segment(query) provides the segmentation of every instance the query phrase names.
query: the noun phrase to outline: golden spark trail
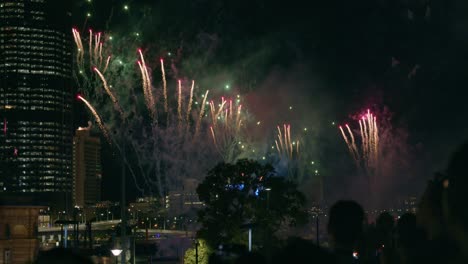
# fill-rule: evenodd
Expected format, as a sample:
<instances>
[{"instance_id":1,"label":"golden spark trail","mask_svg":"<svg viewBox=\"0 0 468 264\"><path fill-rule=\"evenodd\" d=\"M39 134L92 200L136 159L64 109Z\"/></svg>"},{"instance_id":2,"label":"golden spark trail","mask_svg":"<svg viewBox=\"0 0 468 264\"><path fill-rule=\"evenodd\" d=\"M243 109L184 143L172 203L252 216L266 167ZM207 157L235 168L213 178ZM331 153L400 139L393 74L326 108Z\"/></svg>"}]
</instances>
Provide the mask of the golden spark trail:
<instances>
[{"instance_id":1,"label":"golden spark trail","mask_svg":"<svg viewBox=\"0 0 468 264\"><path fill-rule=\"evenodd\" d=\"M275 141L276 147L278 151L278 155L282 158L287 158L285 159L292 160L298 158L299 154L299 150L300 142L299 140L293 141L291 138L291 125L289 124L283 124L283 126L278 125L277 128L277 133Z\"/></svg>"},{"instance_id":2,"label":"golden spark trail","mask_svg":"<svg viewBox=\"0 0 468 264\"><path fill-rule=\"evenodd\" d=\"M240 118L242 107L242 105L239 105L238 107L236 119L236 130L239 130L241 125L242 120Z\"/></svg>"},{"instance_id":3,"label":"golden spark trail","mask_svg":"<svg viewBox=\"0 0 468 264\"><path fill-rule=\"evenodd\" d=\"M279 154L280 156L281 154L281 150L278 144L278 142L279 141L275 140L276 147Z\"/></svg>"},{"instance_id":4,"label":"golden spark trail","mask_svg":"<svg viewBox=\"0 0 468 264\"><path fill-rule=\"evenodd\" d=\"M103 59L102 54L102 42L100 42L99 45L99 67L102 67L102 63Z\"/></svg>"},{"instance_id":5,"label":"golden spark trail","mask_svg":"<svg viewBox=\"0 0 468 264\"><path fill-rule=\"evenodd\" d=\"M297 140L296 143L296 152L298 156L299 154L299 140Z\"/></svg>"},{"instance_id":6,"label":"golden spark trail","mask_svg":"<svg viewBox=\"0 0 468 264\"><path fill-rule=\"evenodd\" d=\"M75 29L76 35L77 35L77 39L78 41L81 54L85 53L84 52L84 50L82 42L80 33Z\"/></svg>"},{"instance_id":7,"label":"golden spark trail","mask_svg":"<svg viewBox=\"0 0 468 264\"><path fill-rule=\"evenodd\" d=\"M156 115L155 100L152 93L151 82L148 71L146 65L144 57L142 53L141 49L138 49L141 61L141 66L139 61L139 63L140 69L142 73L143 83L143 88L144 92L145 100L147 103L147 107L150 113L152 118L155 119Z\"/></svg>"},{"instance_id":8,"label":"golden spark trail","mask_svg":"<svg viewBox=\"0 0 468 264\"><path fill-rule=\"evenodd\" d=\"M146 79L146 86L147 94L149 98L150 107L150 111L152 115L153 119L156 119L156 106L155 99L153 95L152 89L150 76L148 72L148 67L147 69L145 62L142 66L144 70Z\"/></svg>"},{"instance_id":9,"label":"golden spark trail","mask_svg":"<svg viewBox=\"0 0 468 264\"><path fill-rule=\"evenodd\" d=\"M284 146L283 141L283 139L281 138L283 138L280 126L278 124L277 128L278 132L278 138L280 143L281 149L280 153L278 154L283 155Z\"/></svg>"},{"instance_id":10,"label":"golden spark trail","mask_svg":"<svg viewBox=\"0 0 468 264\"><path fill-rule=\"evenodd\" d=\"M372 117L370 113L370 112L369 108L367 113L368 131L368 146L369 160L371 165L373 165L373 143L374 145L373 138L373 122L371 121Z\"/></svg>"},{"instance_id":11,"label":"golden spark trail","mask_svg":"<svg viewBox=\"0 0 468 264\"><path fill-rule=\"evenodd\" d=\"M94 52L93 63L96 64L98 56L98 49L99 45L98 38L100 35L100 33L96 34L98 35L94 35Z\"/></svg>"},{"instance_id":12,"label":"golden spark trail","mask_svg":"<svg viewBox=\"0 0 468 264\"><path fill-rule=\"evenodd\" d=\"M103 70L103 73L105 73L108 68L110 61L111 57L110 54L107 58L105 66Z\"/></svg>"},{"instance_id":13,"label":"golden spark trail","mask_svg":"<svg viewBox=\"0 0 468 264\"><path fill-rule=\"evenodd\" d=\"M90 63L92 63L92 47L93 33L91 29L89 31L89 55Z\"/></svg>"},{"instance_id":14,"label":"golden spark trail","mask_svg":"<svg viewBox=\"0 0 468 264\"><path fill-rule=\"evenodd\" d=\"M94 108L87 100L82 97L83 96L78 95L77 98L84 102L85 104L92 113L94 116L98 125L102 131L107 141L111 144L110 138L108 133L102 121L102 120L95 109Z\"/></svg>"},{"instance_id":15,"label":"golden spark trail","mask_svg":"<svg viewBox=\"0 0 468 264\"><path fill-rule=\"evenodd\" d=\"M122 110L118 102L118 101L108 85L106 80L105 78L99 70L95 67L94 66L94 70L98 75L102 81L103 82L103 86L105 90L110 97L116 109L117 110L118 110L121 115L122 119L124 116L123 112Z\"/></svg>"},{"instance_id":16,"label":"golden spark trail","mask_svg":"<svg viewBox=\"0 0 468 264\"><path fill-rule=\"evenodd\" d=\"M178 80L178 109L177 107L178 116L179 126L181 126L182 120L182 95L181 80Z\"/></svg>"},{"instance_id":17,"label":"golden spark trail","mask_svg":"<svg viewBox=\"0 0 468 264\"><path fill-rule=\"evenodd\" d=\"M79 41L78 38L79 40L78 32L73 28L72 30L74 38L75 43L77 47L77 51L78 51L76 55L77 64L80 65L81 65L80 58L81 54L81 50L79 45Z\"/></svg>"},{"instance_id":18,"label":"golden spark trail","mask_svg":"<svg viewBox=\"0 0 468 264\"><path fill-rule=\"evenodd\" d=\"M210 108L212 120L213 125L216 126L217 120L216 121L215 109L214 102L212 101L210 101Z\"/></svg>"},{"instance_id":19,"label":"golden spark trail","mask_svg":"<svg viewBox=\"0 0 468 264\"><path fill-rule=\"evenodd\" d=\"M207 90L203 98L203 99L200 111L199 116L197 120L195 132L195 136L197 136L199 132L201 121L203 117L205 110L206 105L206 101L208 94L209 90Z\"/></svg>"},{"instance_id":20,"label":"golden spark trail","mask_svg":"<svg viewBox=\"0 0 468 264\"><path fill-rule=\"evenodd\" d=\"M142 85L144 96L145 102L148 109L148 111L150 111L151 113L150 103L148 99L147 88L147 80L145 74L145 72L142 65L140 61L136 62L138 63L142 77Z\"/></svg>"},{"instance_id":21,"label":"golden spark trail","mask_svg":"<svg viewBox=\"0 0 468 264\"><path fill-rule=\"evenodd\" d=\"M167 93L167 84L165 72L164 66L163 59L160 60L161 64L161 68L163 84L163 89L164 105L165 113L169 112L168 111Z\"/></svg>"},{"instance_id":22,"label":"golden spark trail","mask_svg":"<svg viewBox=\"0 0 468 264\"><path fill-rule=\"evenodd\" d=\"M366 166L368 166L368 143L369 145L368 138L368 131L366 123L365 118L363 118L362 122L364 130L363 129L364 134L362 135L363 147L363 153L364 159L366 162L367 163Z\"/></svg>"},{"instance_id":23,"label":"golden spark trail","mask_svg":"<svg viewBox=\"0 0 468 264\"><path fill-rule=\"evenodd\" d=\"M213 141L216 147L218 147L215 134L214 130L212 126L210 126L211 133L212 135Z\"/></svg>"},{"instance_id":24,"label":"golden spark trail","mask_svg":"<svg viewBox=\"0 0 468 264\"><path fill-rule=\"evenodd\" d=\"M224 99L224 97L222 97L222 101L221 105L220 105L217 113L216 114L216 118L218 118L223 111L224 106L226 102Z\"/></svg>"},{"instance_id":25,"label":"golden spark trail","mask_svg":"<svg viewBox=\"0 0 468 264\"><path fill-rule=\"evenodd\" d=\"M229 105L230 119L232 120L233 115L232 100L229 101Z\"/></svg>"},{"instance_id":26,"label":"golden spark trail","mask_svg":"<svg viewBox=\"0 0 468 264\"><path fill-rule=\"evenodd\" d=\"M196 81L192 80L191 90L190 91L190 95L187 111L186 118L186 122L189 122L189 119L191 111L193 100L193 94L195 82Z\"/></svg>"},{"instance_id":27,"label":"golden spark trail","mask_svg":"<svg viewBox=\"0 0 468 264\"><path fill-rule=\"evenodd\" d=\"M354 151L353 152L352 146L342 127L343 126L339 126L339 128L342 134L344 140L352 157L356 163L357 165L358 163L358 161L355 156Z\"/></svg>"},{"instance_id":28,"label":"golden spark trail","mask_svg":"<svg viewBox=\"0 0 468 264\"><path fill-rule=\"evenodd\" d=\"M95 53L96 58L95 59L97 60L99 56L99 47L101 43L100 40L101 36L101 32L98 32L97 37L96 39L95 37L95 47L96 55Z\"/></svg>"},{"instance_id":29,"label":"golden spark trail","mask_svg":"<svg viewBox=\"0 0 468 264\"><path fill-rule=\"evenodd\" d=\"M78 47L79 55L76 56L80 58L77 59L77 63L82 67L83 67L83 64L84 50L80 34L75 28L74 31L74 32L76 36L77 45Z\"/></svg>"},{"instance_id":30,"label":"golden spark trail","mask_svg":"<svg viewBox=\"0 0 468 264\"><path fill-rule=\"evenodd\" d=\"M229 109L226 109L225 112L224 118L225 122L228 122L229 113Z\"/></svg>"},{"instance_id":31,"label":"golden spark trail","mask_svg":"<svg viewBox=\"0 0 468 264\"><path fill-rule=\"evenodd\" d=\"M379 138L376 117L368 110L358 121L361 140L360 149L357 148L357 144L354 139L352 131L347 124L346 126L352 141L350 142L342 127L340 127L341 132L351 154L356 163L358 169L362 169L369 179L369 183L371 184L377 175L379 167Z\"/></svg>"},{"instance_id":32,"label":"golden spark trail","mask_svg":"<svg viewBox=\"0 0 468 264\"><path fill-rule=\"evenodd\" d=\"M378 148L379 142L378 129L376 121L376 117L374 117L374 133L375 149L375 159L377 163L378 161ZM378 167L378 164L377 165Z\"/></svg>"},{"instance_id":33,"label":"golden spark trail","mask_svg":"<svg viewBox=\"0 0 468 264\"><path fill-rule=\"evenodd\" d=\"M350 128L348 124L346 124L346 127L350 135L351 141L351 146L354 152L354 154L356 157L356 159L359 155L358 152L359 154L357 147L355 143L355 140L354 135Z\"/></svg>"}]
</instances>

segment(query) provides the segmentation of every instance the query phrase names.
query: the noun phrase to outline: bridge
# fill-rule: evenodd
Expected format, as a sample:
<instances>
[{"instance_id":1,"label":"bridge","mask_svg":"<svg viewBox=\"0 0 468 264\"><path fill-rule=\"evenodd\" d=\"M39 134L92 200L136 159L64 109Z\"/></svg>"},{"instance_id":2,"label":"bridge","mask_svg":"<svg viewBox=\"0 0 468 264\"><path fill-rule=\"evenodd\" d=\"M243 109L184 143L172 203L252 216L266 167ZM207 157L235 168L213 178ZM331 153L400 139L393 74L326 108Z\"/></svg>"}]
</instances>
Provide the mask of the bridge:
<instances>
[{"instance_id":1,"label":"bridge","mask_svg":"<svg viewBox=\"0 0 468 264\"><path fill-rule=\"evenodd\" d=\"M135 232L136 232L137 237L146 237L146 232L148 232L148 237L153 239L157 236L162 238L167 236L174 237L193 237L196 233L193 231L177 230L157 229L147 229L137 228ZM55 240L54 237L57 237L57 240L61 240L60 236L63 231L64 227L60 226L54 226L50 227L38 227L38 235L43 237L43 241L45 236L50 236L49 240ZM92 226L91 227L93 231L102 231L111 230L121 223L120 219L112 220L92 222ZM84 223L80 223L78 226L79 231L86 231L86 226ZM67 225L68 232L71 232L73 229L73 225Z\"/></svg>"}]
</instances>

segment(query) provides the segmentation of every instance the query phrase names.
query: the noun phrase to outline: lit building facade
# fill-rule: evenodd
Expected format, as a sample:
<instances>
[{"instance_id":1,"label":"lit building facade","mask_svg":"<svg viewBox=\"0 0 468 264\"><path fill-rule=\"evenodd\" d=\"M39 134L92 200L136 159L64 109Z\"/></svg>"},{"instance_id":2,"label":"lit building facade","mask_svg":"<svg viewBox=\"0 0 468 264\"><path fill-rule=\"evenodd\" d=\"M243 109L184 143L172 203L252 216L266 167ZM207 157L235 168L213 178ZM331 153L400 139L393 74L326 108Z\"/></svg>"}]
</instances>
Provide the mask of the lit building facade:
<instances>
[{"instance_id":1,"label":"lit building facade","mask_svg":"<svg viewBox=\"0 0 468 264\"><path fill-rule=\"evenodd\" d=\"M101 155L101 146L99 137L94 137L90 135L90 127L82 128L80 127L76 132L73 142L73 197L74 205L82 208L86 206L93 205L101 200L101 184L102 178Z\"/></svg>"},{"instance_id":2,"label":"lit building facade","mask_svg":"<svg viewBox=\"0 0 468 264\"><path fill-rule=\"evenodd\" d=\"M0 160L2 164L0 172L0 195L17 193L33 195L44 202L52 204L57 201L68 203L72 187L72 140L73 136L72 121L72 87L71 20L69 1L53 0L0 0Z\"/></svg>"},{"instance_id":3,"label":"lit building facade","mask_svg":"<svg viewBox=\"0 0 468 264\"><path fill-rule=\"evenodd\" d=\"M45 208L40 206L10 205L6 206L2 205L0 200L0 264L27 263L33 263L39 248L39 243L37 238L38 232L38 220L39 212Z\"/></svg>"}]
</instances>

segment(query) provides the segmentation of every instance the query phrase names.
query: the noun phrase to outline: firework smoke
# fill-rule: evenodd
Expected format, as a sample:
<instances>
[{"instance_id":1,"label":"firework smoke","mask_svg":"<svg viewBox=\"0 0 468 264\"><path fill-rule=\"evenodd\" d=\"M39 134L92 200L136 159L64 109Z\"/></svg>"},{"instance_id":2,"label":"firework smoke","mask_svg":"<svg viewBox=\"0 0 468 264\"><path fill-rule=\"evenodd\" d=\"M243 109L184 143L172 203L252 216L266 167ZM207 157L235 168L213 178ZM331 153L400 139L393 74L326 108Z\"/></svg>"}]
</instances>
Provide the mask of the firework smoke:
<instances>
[{"instance_id":1,"label":"firework smoke","mask_svg":"<svg viewBox=\"0 0 468 264\"><path fill-rule=\"evenodd\" d=\"M121 154L122 150L121 144L129 144L132 148L127 151L129 160L124 161L133 176L138 189L143 191L140 185L145 186L146 191L163 197L167 192L180 188L184 179L191 178L201 178L206 170L213 166L218 161L212 153L216 153L214 148L210 147L208 134L202 133L210 131L204 116L208 90L204 93L203 104L199 104L196 95L194 80L188 90L184 86L182 80L177 81L177 90L175 98L167 98L167 83L163 60L161 59L162 89L153 89L149 67L141 50L138 50L138 67L135 69L122 62L135 60L117 54L111 62L110 51L100 39L104 39L100 33L94 34L90 29L88 53L89 61L81 60L84 53L80 46L81 40L77 31L72 30L77 48L77 58L76 65L80 74L75 76L81 92L88 94L92 103L104 115L100 116L88 101L83 100L95 117L105 137ZM105 93L113 104L97 90L91 90L103 85ZM148 108L151 118L147 120L141 111ZM158 112L164 116L163 122L155 122L158 118ZM141 79L133 78L136 69L141 75ZM102 120L113 133L111 139ZM143 93L136 92L135 87L142 87ZM140 107L140 93L145 107ZM163 102L157 105L158 97ZM95 71L97 78L92 78ZM156 96L160 91L163 96ZM113 88L111 83L118 84ZM113 45L119 45L114 40ZM97 65L91 68L87 65ZM192 116L199 119L192 120ZM86 71L92 69L91 73ZM126 47L126 43L121 44ZM162 109L158 110L159 105Z\"/></svg>"},{"instance_id":2,"label":"firework smoke","mask_svg":"<svg viewBox=\"0 0 468 264\"><path fill-rule=\"evenodd\" d=\"M232 100L227 100L223 97L217 107L213 100L210 103L211 126L210 127L213 144L220 155L225 162L234 162L238 159L245 156L249 149L253 148L252 145L247 136L247 132L242 129L243 120L246 118L242 109L242 105L238 104L237 109L232 106Z\"/></svg>"},{"instance_id":3,"label":"firework smoke","mask_svg":"<svg viewBox=\"0 0 468 264\"><path fill-rule=\"evenodd\" d=\"M351 141L348 138L344 130L340 127L341 133L351 155L359 171L363 171L361 173L367 177L370 199L372 199L372 192L375 191L377 178L380 173L380 169L379 154L380 150L379 145L379 130L377 124L376 117L367 109L367 113L358 120L361 142L360 149L357 147L353 132L350 127L346 124L347 131Z\"/></svg>"},{"instance_id":4,"label":"firework smoke","mask_svg":"<svg viewBox=\"0 0 468 264\"><path fill-rule=\"evenodd\" d=\"M163 87L164 105L164 110L166 114L168 111L167 93L167 84L165 71L163 59L161 59L160 62L161 66L161 70L163 83Z\"/></svg>"},{"instance_id":5,"label":"firework smoke","mask_svg":"<svg viewBox=\"0 0 468 264\"><path fill-rule=\"evenodd\" d=\"M292 141L291 138L291 131L290 133L291 128L289 124L288 125L284 124L283 127L283 132L282 134L280 126L277 126L277 132L278 130L277 139L275 139L275 143L277 147L278 155L281 157L285 157L289 159L292 159L298 157L299 153L299 141Z\"/></svg>"},{"instance_id":6,"label":"firework smoke","mask_svg":"<svg viewBox=\"0 0 468 264\"><path fill-rule=\"evenodd\" d=\"M93 69L98 75L102 81L103 85L104 88L107 93L111 99L113 103L116 110L121 114L123 120L124 117L124 114L122 109L118 102L117 98L116 97L111 89L108 84L107 81L101 72L95 67Z\"/></svg>"}]
</instances>

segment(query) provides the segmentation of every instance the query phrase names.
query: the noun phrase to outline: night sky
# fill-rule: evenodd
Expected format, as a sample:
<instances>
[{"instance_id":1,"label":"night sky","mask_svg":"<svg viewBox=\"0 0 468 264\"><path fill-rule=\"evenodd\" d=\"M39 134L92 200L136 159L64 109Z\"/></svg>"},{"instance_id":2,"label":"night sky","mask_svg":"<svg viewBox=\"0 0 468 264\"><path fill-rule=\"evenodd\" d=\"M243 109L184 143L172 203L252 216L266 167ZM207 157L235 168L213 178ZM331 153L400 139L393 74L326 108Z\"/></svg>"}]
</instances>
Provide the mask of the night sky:
<instances>
[{"instance_id":1,"label":"night sky","mask_svg":"<svg viewBox=\"0 0 468 264\"><path fill-rule=\"evenodd\" d=\"M166 56L170 51L179 76L188 76L197 80L200 86L222 86L226 80L246 97L252 111L260 120L285 119L291 120L291 116L278 114L292 104L295 108L294 119L317 127L317 154L329 173L329 186L340 188L344 171L334 168L347 154L336 128L330 122L343 123L351 121L350 115L368 108L376 112L390 111L392 126L405 131L415 164L414 174L398 183L410 193L416 193L424 187L424 182L436 170L442 169L451 151L468 138L467 116L468 55L468 2L461 0L426 0L302 1L241 0L237 1L186 0L106 1L77 1L73 12L74 24L79 28L93 28L122 35L142 34L133 41L154 56ZM120 171L111 169L113 164L109 149L104 146L104 199L118 199L118 194L110 191L114 185L112 178ZM87 113L77 106L78 115L82 121ZM84 24L87 11L92 15ZM139 194L131 192L130 198Z\"/></svg>"}]
</instances>

